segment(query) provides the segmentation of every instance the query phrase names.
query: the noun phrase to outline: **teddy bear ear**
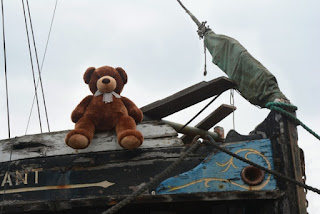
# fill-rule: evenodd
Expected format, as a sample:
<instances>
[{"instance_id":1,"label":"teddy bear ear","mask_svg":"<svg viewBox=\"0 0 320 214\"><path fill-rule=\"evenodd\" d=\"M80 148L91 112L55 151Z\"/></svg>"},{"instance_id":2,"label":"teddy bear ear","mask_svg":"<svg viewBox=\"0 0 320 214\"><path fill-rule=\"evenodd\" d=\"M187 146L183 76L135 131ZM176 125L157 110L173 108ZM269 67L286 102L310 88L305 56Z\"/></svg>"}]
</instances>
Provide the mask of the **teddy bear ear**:
<instances>
[{"instance_id":1,"label":"teddy bear ear","mask_svg":"<svg viewBox=\"0 0 320 214\"><path fill-rule=\"evenodd\" d=\"M125 71L123 71L125 70L120 67L116 67L118 68L115 68L118 72L120 74L121 78L122 79L124 84L128 83L127 82L127 75Z\"/></svg>"},{"instance_id":2,"label":"teddy bear ear","mask_svg":"<svg viewBox=\"0 0 320 214\"><path fill-rule=\"evenodd\" d=\"M95 67L89 67L86 71L83 77L85 83L88 84L89 84L92 74L95 69Z\"/></svg>"}]
</instances>

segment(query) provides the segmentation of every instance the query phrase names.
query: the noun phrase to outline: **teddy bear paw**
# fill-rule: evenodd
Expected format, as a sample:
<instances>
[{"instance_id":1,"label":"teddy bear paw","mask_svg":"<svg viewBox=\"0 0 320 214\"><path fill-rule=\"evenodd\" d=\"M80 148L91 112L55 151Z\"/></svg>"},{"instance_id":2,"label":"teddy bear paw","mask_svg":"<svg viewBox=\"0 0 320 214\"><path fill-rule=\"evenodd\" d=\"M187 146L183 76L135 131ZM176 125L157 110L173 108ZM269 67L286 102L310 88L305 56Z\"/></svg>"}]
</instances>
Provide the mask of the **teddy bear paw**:
<instances>
[{"instance_id":1,"label":"teddy bear paw","mask_svg":"<svg viewBox=\"0 0 320 214\"><path fill-rule=\"evenodd\" d=\"M124 137L120 142L120 144L123 148L131 150L138 148L142 143L138 138L132 135L131 135Z\"/></svg>"},{"instance_id":2,"label":"teddy bear paw","mask_svg":"<svg viewBox=\"0 0 320 214\"><path fill-rule=\"evenodd\" d=\"M79 134L75 134L71 136L67 142L67 145L74 149L84 149L89 146L89 141L87 137L83 135Z\"/></svg>"}]
</instances>

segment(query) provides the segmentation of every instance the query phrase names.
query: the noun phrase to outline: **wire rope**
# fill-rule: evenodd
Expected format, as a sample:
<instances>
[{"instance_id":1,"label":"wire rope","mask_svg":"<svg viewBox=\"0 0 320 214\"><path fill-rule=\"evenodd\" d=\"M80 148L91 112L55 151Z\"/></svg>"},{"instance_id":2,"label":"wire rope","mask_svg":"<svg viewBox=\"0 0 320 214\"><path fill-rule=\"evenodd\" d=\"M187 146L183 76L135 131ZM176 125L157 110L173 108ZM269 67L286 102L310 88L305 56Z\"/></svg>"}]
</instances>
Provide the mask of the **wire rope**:
<instances>
[{"instance_id":1,"label":"wire rope","mask_svg":"<svg viewBox=\"0 0 320 214\"><path fill-rule=\"evenodd\" d=\"M55 16L55 14L57 6L58 0L56 0L56 1L52 17L49 31L46 44L43 57L42 60L41 66L40 69L40 73L42 73L42 71L46 55L49 41L51 34L53 23ZM27 133L27 132L29 125L34 104L36 95L34 95L31 108L29 114L27 125L25 132L25 136ZM38 87L39 82L39 78L38 77L37 85ZM48 127L48 131L50 132L50 130Z\"/></svg>"},{"instance_id":2,"label":"wire rope","mask_svg":"<svg viewBox=\"0 0 320 214\"><path fill-rule=\"evenodd\" d=\"M28 0L26 0L28 12L29 17L29 21L31 29L32 36L34 49L35 53L37 66L38 70L38 80L40 80L40 84L42 95L44 106L46 118L48 129L49 133L50 132L50 128L49 123L47 109L46 103L44 90L42 81L40 69L38 57L36 45L36 41L35 40L33 27L32 22L31 14L29 5ZM37 83L37 87L38 89L38 85Z\"/></svg>"},{"instance_id":3,"label":"wire rope","mask_svg":"<svg viewBox=\"0 0 320 214\"><path fill-rule=\"evenodd\" d=\"M41 117L38 98L37 92L37 88L35 79L35 75L34 70L32 56L30 42L28 29L26 17L25 8L23 0L22 1L23 10L25 23L27 37L29 50L29 53L31 65L33 78L34 87L36 99L38 112L39 122L40 128L41 134L42 132L42 128Z\"/></svg>"},{"instance_id":4,"label":"wire rope","mask_svg":"<svg viewBox=\"0 0 320 214\"><path fill-rule=\"evenodd\" d=\"M217 95L207 104L205 105L207 106L205 106L193 117L178 130L178 132L180 132L187 126L197 117L210 105L223 93L221 93Z\"/></svg>"},{"instance_id":5,"label":"wire rope","mask_svg":"<svg viewBox=\"0 0 320 214\"><path fill-rule=\"evenodd\" d=\"M12 137L11 136L10 131L10 121L9 104L8 89L7 72L7 68L6 51L5 34L4 17L4 13L3 0L1 0L2 18L2 24L3 38L4 56L4 62L5 78L6 94L6 98L7 114L7 118L8 134L8 138Z\"/></svg>"}]
</instances>

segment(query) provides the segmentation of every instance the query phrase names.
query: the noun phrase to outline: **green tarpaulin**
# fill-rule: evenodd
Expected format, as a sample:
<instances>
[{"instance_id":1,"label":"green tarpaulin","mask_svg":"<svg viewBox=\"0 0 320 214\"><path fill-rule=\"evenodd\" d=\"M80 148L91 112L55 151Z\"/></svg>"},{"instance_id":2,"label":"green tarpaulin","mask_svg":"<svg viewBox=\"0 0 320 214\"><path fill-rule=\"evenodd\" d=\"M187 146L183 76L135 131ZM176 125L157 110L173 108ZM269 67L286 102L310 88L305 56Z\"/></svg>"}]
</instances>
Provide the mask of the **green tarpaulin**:
<instances>
[{"instance_id":1,"label":"green tarpaulin","mask_svg":"<svg viewBox=\"0 0 320 214\"><path fill-rule=\"evenodd\" d=\"M225 72L231 80L235 81L238 85L237 88L243 97L247 99L250 103L264 107L266 103L274 101L276 98L288 100L287 99L284 94L279 89L276 78L259 62L253 57L250 54L239 42L232 38L222 35L215 34L213 31L209 30L205 35L205 44L212 56L212 62Z\"/></svg>"}]
</instances>

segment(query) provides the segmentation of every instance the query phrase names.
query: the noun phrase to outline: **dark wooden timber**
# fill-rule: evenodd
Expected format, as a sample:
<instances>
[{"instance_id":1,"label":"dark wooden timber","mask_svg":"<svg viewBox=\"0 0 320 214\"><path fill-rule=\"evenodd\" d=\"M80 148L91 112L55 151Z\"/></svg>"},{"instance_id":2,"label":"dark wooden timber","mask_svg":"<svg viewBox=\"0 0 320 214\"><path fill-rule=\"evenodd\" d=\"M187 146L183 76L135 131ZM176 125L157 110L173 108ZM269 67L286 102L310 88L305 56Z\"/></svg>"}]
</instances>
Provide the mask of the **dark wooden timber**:
<instances>
[{"instance_id":1,"label":"dark wooden timber","mask_svg":"<svg viewBox=\"0 0 320 214\"><path fill-rule=\"evenodd\" d=\"M292 123L277 113L271 112L267 118L250 133L253 134L258 134L270 139L272 140L275 170L302 183L303 181L303 175L302 170L304 167L300 159L300 151L297 142L297 132L296 125ZM282 198L277 203L277 209L275 209L274 213L287 214L307 214L306 205L306 195L303 189L289 182L287 182L281 179L277 179L277 184L279 188L284 194Z\"/></svg>"},{"instance_id":2,"label":"dark wooden timber","mask_svg":"<svg viewBox=\"0 0 320 214\"><path fill-rule=\"evenodd\" d=\"M304 167L306 167L301 163L304 161L300 160L303 158L300 155L300 149L298 145L298 136L297 129L296 125L291 122L288 121L288 128L289 132L288 133L289 140L291 147L292 159L294 179L302 183L303 183L303 176L304 176L302 172ZM295 186L294 188L296 192L298 211L298 213L307 213L306 210L306 196L303 188L301 187ZM293 114L295 115L294 111Z\"/></svg>"},{"instance_id":3,"label":"dark wooden timber","mask_svg":"<svg viewBox=\"0 0 320 214\"><path fill-rule=\"evenodd\" d=\"M204 81L183 90L173 95L163 99L150 104L141 108L144 114L149 118L156 119L160 119L179 111L193 105L206 99L219 94L227 90L235 87L236 85L234 82L225 77L219 77L219 78L206 82Z\"/></svg>"},{"instance_id":4,"label":"dark wooden timber","mask_svg":"<svg viewBox=\"0 0 320 214\"><path fill-rule=\"evenodd\" d=\"M236 107L234 106L229 105L225 104L223 104L220 106L214 111L194 127L199 128L203 130L208 130L218 123L230 114L236 110ZM181 140L185 143L189 143L192 141L192 137L185 135L184 134L181 138Z\"/></svg>"}]
</instances>

